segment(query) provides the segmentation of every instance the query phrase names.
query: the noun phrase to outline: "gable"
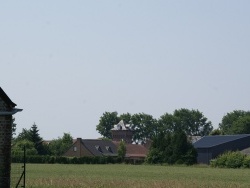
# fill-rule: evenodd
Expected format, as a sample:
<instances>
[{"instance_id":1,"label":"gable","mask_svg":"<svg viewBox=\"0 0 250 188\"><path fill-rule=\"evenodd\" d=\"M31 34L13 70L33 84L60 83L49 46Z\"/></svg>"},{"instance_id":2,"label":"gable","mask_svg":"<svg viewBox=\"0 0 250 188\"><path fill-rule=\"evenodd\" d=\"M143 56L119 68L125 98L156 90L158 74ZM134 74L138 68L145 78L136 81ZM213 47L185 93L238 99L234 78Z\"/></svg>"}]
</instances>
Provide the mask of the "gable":
<instances>
[{"instance_id":1,"label":"gable","mask_svg":"<svg viewBox=\"0 0 250 188\"><path fill-rule=\"evenodd\" d=\"M2 111L9 110L15 107L17 105L11 101L11 100L4 91L3 91L1 87L0 88L0 111Z\"/></svg>"}]
</instances>

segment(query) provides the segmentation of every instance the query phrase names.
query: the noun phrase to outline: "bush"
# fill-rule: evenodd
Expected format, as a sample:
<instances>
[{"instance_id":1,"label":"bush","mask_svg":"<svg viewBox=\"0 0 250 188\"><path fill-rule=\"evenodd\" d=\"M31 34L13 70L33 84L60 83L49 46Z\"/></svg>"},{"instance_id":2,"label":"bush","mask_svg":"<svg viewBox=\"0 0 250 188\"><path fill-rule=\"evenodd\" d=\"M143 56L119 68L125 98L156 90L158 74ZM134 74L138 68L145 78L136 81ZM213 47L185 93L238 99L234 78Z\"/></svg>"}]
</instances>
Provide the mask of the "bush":
<instances>
[{"instance_id":1,"label":"bush","mask_svg":"<svg viewBox=\"0 0 250 188\"><path fill-rule=\"evenodd\" d=\"M210 161L210 165L213 167L228 168L239 168L243 167L248 168L250 167L250 157L246 155L241 153L238 151L234 152L230 151L221 155L217 158L213 160Z\"/></svg>"},{"instance_id":2,"label":"bush","mask_svg":"<svg viewBox=\"0 0 250 188\"><path fill-rule=\"evenodd\" d=\"M243 164L243 168L250 168L250 156L246 156L244 159Z\"/></svg>"}]
</instances>

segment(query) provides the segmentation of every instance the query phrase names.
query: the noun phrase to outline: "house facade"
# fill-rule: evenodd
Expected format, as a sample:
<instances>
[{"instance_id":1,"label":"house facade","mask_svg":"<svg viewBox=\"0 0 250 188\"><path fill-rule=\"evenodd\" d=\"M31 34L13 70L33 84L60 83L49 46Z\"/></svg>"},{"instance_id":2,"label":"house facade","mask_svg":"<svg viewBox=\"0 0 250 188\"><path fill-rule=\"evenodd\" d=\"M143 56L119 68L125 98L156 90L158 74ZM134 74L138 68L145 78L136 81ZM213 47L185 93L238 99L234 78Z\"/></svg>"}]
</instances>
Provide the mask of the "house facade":
<instances>
[{"instance_id":1,"label":"house facade","mask_svg":"<svg viewBox=\"0 0 250 188\"><path fill-rule=\"evenodd\" d=\"M0 86L0 187L6 187L6 188L10 187L10 180L11 160L11 148L12 128L12 115L19 111L21 111L21 109L17 109L15 108L16 104L12 102L10 98L7 95L2 89Z\"/></svg>"}]
</instances>

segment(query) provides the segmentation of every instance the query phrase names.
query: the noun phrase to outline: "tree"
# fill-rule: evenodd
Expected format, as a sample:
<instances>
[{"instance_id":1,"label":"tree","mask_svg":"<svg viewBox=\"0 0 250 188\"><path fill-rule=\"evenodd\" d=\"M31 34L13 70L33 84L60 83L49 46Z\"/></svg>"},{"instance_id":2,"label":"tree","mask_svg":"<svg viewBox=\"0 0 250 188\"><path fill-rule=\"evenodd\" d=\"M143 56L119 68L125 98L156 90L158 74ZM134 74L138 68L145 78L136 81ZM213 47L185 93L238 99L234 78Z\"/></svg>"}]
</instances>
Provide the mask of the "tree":
<instances>
[{"instance_id":1,"label":"tree","mask_svg":"<svg viewBox=\"0 0 250 188\"><path fill-rule=\"evenodd\" d=\"M153 116L143 113L138 113L140 114L136 114L132 115L131 120L131 124L132 128L134 131L133 139L135 140L139 140L144 141L147 139L150 139L154 137L159 131L157 120L153 118Z\"/></svg>"},{"instance_id":2,"label":"tree","mask_svg":"<svg viewBox=\"0 0 250 188\"><path fill-rule=\"evenodd\" d=\"M222 131L219 129L215 129L211 131L210 135L213 135L211 136L216 135L222 135Z\"/></svg>"},{"instance_id":3,"label":"tree","mask_svg":"<svg viewBox=\"0 0 250 188\"><path fill-rule=\"evenodd\" d=\"M12 150L11 153L12 151L12 155L23 155L24 150L23 150L25 146L26 154L29 155L37 155L37 151L35 147L35 144L29 140L25 139L24 140L20 140L15 143L11 150Z\"/></svg>"},{"instance_id":4,"label":"tree","mask_svg":"<svg viewBox=\"0 0 250 188\"><path fill-rule=\"evenodd\" d=\"M51 155L59 156L63 155L66 151L73 143L73 139L71 135L69 134L71 133L64 133L63 137L58 137L58 139L55 139L51 141L48 147Z\"/></svg>"},{"instance_id":5,"label":"tree","mask_svg":"<svg viewBox=\"0 0 250 188\"><path fill-rule=\"evenodd\" d=\"M120 141L118 148L118 157L123 161L124 161L126 153L126 146L124 141L122 141L124 140Z\"/></svg>"},{"instance_id":6,"label":"tree","mask_svg":"<svg viewBox=\"0 0 250 188\"><path fill-rule=\"evenodd\" d=\"M119 121L123 120L125 124L130 124L131 122L132 115L129 113L126 113L122 114L118 117Z\"/></svg>"},{"instance_id":7,"label":"tree","mask_svg":"<svg viewBox=\"0 0 250 188\"><path fill-rule=\"evenodd\" d=\"M111 130L115 124L117 124L119 121L119 119L117 115L118 115L117 112L105 112L100 118L99 123L96 127L96 129L100 134L106 138L110 138L111 139L112 137Z\"/></svg>"},{"instance_id":8,"label":"tree","mask_svg":"<svg viewBox=\"0 0 250 188\"><path fill-rule=\"evenodd\" d=\"M35 144L34 145L34 146L37 151L37 152L39 155L43 155L47 154L47 152L42 143L42 140L44 140L40 137L38 128L36 124L34 123L29 130L28 130L24 128L20 134L19 132L19 134L15 140L14 144L15 143L23 140L27 140Z\"/></svg>"},{"instance_id":9,"label":"tree","mask_svg":"<svg viewBox=\"0 0 250 188\"><path fill-rule=\"evenodd\" d=\"M160 127L166 131L174 132L175 131L184 130L187 135L192 136L201 136L208 135L212 130L213 129L211 121L208 121L206 117L199 111L197 110L192 110L186 109L182 108L184 109L175 110L173 114L173 115L167 113L160 117L159 121Z\"/></svg>"},{"instance_id":10,"label":"tree","mask_svg":"<svg viewBox=\"0 0 250 188\"><path fill-rule=\"evenodd\" d=\"M197 153L195 149L192 144L188 141L187 137L184 131L180 130L173 132L169 132L165 133L163 131L153 138L153 142L150 148L149 153L146 158L146 162L151 163L165 163L172 164L176 163L181 164L183 163L189 165L196 163L196 159Z\"/></svg>"},{"instance_id":11,"label":"tree","mask_svg":"<svg viewBox=\"0 0 250 188\"><path fill-rule=\"evenodd\" d=\"M24 128L23 128L21 133L19 133L15 140L15 142L22 140L27 140L31 141L31 139L30 130L28 130Z\"/></svg>"},{"instance_id":12,"label":"tree","mask_svg":"<svg viewBox=\"0 0 250 188\"><path fill-rule=\"evenodd\" d=\"M234 122L238 120L240 118L247 115L250 115L250 111L236 110L235 110L232 112L227 113L225 116L223 116L221 123L220 122L219 127L223 134L234 134L231 129L232 126Z\"/></svg>"},{"instance_id":13,"label":"tree","mask_svg":"<svg viewBox=\"0 0 250 188\"><path fill-rule=\"evenodd\" d=\"M240 117L238 120L234 121L231 128L230 129L230 133L233 134L250 134L250 115L247 115Z\"/></svg>"}]
</instances>

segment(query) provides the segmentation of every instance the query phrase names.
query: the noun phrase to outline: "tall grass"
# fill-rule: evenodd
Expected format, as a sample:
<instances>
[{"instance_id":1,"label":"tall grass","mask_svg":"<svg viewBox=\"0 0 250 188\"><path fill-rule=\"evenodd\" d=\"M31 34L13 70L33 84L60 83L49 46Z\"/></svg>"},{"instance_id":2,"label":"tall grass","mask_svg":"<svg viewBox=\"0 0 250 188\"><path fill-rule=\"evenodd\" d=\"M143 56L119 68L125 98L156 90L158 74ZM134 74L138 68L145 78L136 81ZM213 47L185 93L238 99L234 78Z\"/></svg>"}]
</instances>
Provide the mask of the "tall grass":
<instances>
[{"instance_id":1,"label":"tall grass","mask_svg":"<svg viewBox=\"0 0 250 188\"><path fill-rule=\"evenodd\" d=\"M186 187L250 187L250 169L223 169L195 166L188 167L184 166L162 166L140 165L125 165L121 164L99 165L74 165L52 164L27 164L27 187L40 188L51 188L55 187L59 188L68 187L76 188L87 187L136 187L136 188L153 187L159 188L164 187L171 187L173 188Z\"/></svg>"}]
</instances>

